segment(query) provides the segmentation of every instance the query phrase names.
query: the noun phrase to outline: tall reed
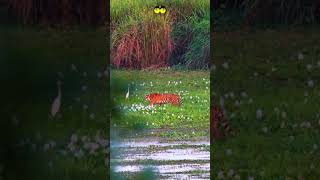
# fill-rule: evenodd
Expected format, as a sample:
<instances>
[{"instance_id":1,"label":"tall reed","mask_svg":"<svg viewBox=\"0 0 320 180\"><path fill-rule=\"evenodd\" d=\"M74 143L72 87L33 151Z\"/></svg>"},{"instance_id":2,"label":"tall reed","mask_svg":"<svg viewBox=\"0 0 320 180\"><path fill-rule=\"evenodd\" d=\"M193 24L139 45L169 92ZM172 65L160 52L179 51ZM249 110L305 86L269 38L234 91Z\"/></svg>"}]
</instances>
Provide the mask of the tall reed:
<instances>
[{"instance_id":1,"label":"tall reed","mask_svg":"<svg viewBox=\"0 0 320 180\"><path fill-rule=\"evenodd\" d=\"M172 51L174 47L173 42L170 35L172 28L172 18L169 12L163 15L154 14L152 10L144 9L139 16L141 18L135 22L133 19L131 23L126 32L117 34L116 31L113 37L112 62L116 67L135 68L137 69L155 67L162 67L167 66Z\"/></svg>"}]
</instances>

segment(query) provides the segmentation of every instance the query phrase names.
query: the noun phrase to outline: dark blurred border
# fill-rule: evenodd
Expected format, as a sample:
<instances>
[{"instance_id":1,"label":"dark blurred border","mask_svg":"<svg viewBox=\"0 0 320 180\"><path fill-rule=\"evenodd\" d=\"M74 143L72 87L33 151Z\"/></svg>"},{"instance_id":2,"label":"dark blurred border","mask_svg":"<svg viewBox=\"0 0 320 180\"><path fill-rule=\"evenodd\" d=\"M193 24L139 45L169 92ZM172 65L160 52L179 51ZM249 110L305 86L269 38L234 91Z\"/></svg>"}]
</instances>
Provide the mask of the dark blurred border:
<instances>
[{"instance_id":1,"label":"dark blurred border","mask_svg":"<svg viewBox=\"0 0 320 180\"><path fill-rule=\"evenodd\" d=\"M33 87L33 80L24 75L29 73L31 64L28 62L17 62L22 64L17 68L12 61L9 50L8 45L17 43L17 47L19 42L12 42L6 33L10 31L10 26L20 26L22 31L29 28L40 29L44 29L55 28L64 31L85 27L92 28L105 28L105 36L100 38L107 44L102 47L106 53L106 59L101 59L105 65L100 68L105 71L105 82L106 92L108 95L106 101L110 102L110 77L109 72L110 56L110 38L109 30L110 4L109 0L69 0L65 1L61 0L49 0L45 1L39 0L0 0L0 24L3 28L0 35L0 77L1 83L0 96L2 100L0 110L1 114L0 123L0 179L38 179L38 173L41 174L41 172L32 172L28 171L29 162L36 158L44 158L41 160L45 161L46 157L30 157L27 152L21 152L15 149L19 136L12 125L11 117L15 110L21 107L23 102L30 101L31 97L29 93L40 93L32 90L38 87ZM44 39L44 42L50 43L50 40ZM109 123L104 123L107 127L109 130ZM110 118L110 112L107 117ZM109 171L108 167L105 172ZM48 92L40 92L45 94ZM47 60L43 59L44 63Z\"/></svg>"}]
</instances>

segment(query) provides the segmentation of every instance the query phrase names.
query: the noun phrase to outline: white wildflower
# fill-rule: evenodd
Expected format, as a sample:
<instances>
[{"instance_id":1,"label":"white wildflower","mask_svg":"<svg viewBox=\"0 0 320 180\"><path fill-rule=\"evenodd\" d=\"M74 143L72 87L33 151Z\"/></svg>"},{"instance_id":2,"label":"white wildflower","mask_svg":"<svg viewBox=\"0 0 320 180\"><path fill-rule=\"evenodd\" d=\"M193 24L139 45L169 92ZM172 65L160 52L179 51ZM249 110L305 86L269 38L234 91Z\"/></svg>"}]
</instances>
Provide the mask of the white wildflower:
<instances>
[{"instance_id":1,"label":"white wildflower","mask_svg":"<svg viewBox=\"0 0 320 180\"><path fill-rule=\"evenodd\" d=\"M87 90L87 86L85 85L84 84L81 88L82 91L86 91Z\"/></svg>"},{"instance_id":2,"label":"white wildflower","mask_svg":"<svg viewBox=\"0 0 320 180\"><path fill-rule=\"evenodd\" d=\"M224 175L223 171L219 171L217 175L217 179L224 179Z\"/></svg>"},{"instance_id":3,"label":"white wildflower","mask_svg":"<svg viewBox=\"0 0 320 180\"><path fill-rule=\"evenodd\" d=\"M101 72L97 72L97 77L100 78L102 77L102 73Z\"/></svg>"},{"instance_id":4,"label":"white wildflower","mask_svg":"<svg viewBox=\"0 0 320 180\"><path fill-rule=\"evenodd\" d=\"M298 54L298 60L303 60L304 59L304 55L300 52Z\"/></svg>"},{"instance_id":5,"label":"white wildflower","mask_svg":"<svg viewBox=\"0 0 320 180\"><path fill-rule=\"evenodd\" d=\"M226 62L225 61L222 65L224 69L228 69L229 68L229 64Z\"/></svg>"},{"instance_id":6,"label":"white wildflower","mask_svg":"<svg viewBox=\"0 0 320 180\"><path fill-rule=\"evenodd\" d=\"M256 112L256 119L262 119L263 115L263 113L261 109L258 109Z\"/></svg>"},{"instance_id":7,"label":"white wildflower","mask_svg":"<svg viewBox=\"0 0 320 180\"><path fill-rule=\"evenodd\" d=\"M281 112L281 116L284 120L287 116L287 113L284 111Z\"/></svg>"},{"instance_id":8,"label":"white wildflower","mask_svg":"<svg viewBox=\"0 0 320 180\"><path fill-rule=\"evenodd\" d=\"M239 105L240 107L240 101L238 100L236 100L234 104L234 105L238 107Z\"/></svg>"},{"instance_id":9,"label":"white wildflower","mask_svg":"<svg viewBox=\"0 0 320 180\"><path fill-rule=\"evenodd\" d=\"M248 96L246 92L241 92L241 96L243 97L247 97Z\"/></svg>"},{"instance_id":10,"label":"white wildflower","mask_svg":"<svg viewBox=\"0 0 320 180\"><path fill-rule=\"evenodd\" d=\"M311 123L310 122L306 122L305 125L306 128L311 128Z\"/></svg>"},{"instance_id":11,"label":"white wildflower","mask_svg":"<svg viewBox=\"0 0 320 180\"><path fill-rule=\"evenodd\" d=\"M231 149L227 149L226 151L226 155L232 155L232 150Z\"/></svg>"},{"instance_id":12,"label":"white wildflower","mask_svg":"<svg viewBox=\"0 0 320 180\"><path fill-rule=\"evenodd\" d=\"M309 87L313 87L314 85L314 81L313 80L309 80L307 83Z\"/></svg>"},{"instance_id":13,"label":"white wildflower","mask_svg":"<svg viewBox=\"0 0 320 180\"><path fill-rule=\"evenodd\" d=\"M310 169L314 169L315 167L316 166L312 163L310 166Z\"/></svg>"},{"instance_id":14,"label":"white wildflower","mask_svg":"<svg viewBox=\"0 0 320 180\"><path fill-rule=\"evenodd\" d=\"M75 64L71 64L71 67L72 71L77 71L77 66L76 68Z\"/></svg>"},{"instance_id":15,"label":"white wildflower","mask_svg":"<svg viewBox=\"0 0 320 180\"><path fill-rule=\"evenodd\" d=\"M51 147L52 148L56 146L56 142L52 141L49 142L49 143Z\"/></svg>"},{"instance_id":16,"label":"white wildflower","mask_svg":"<svg viewBox=\"0 0 320 180\"><path fill-rule=\"evenodd\" d=\"M49 150L50 146L50 144L46 143L44 146L43 150L45 151Z\"/></svg>"},{"instance_id":17,"label":"white wildflower","mask_svg":"<svg viewBox=\"0 0 320 180\"><path fill-rule=\"evenodd\" d=\"M81 148L79 151L78 149L78 151L74 153L75 157L79 158L83 157L84 153Z\"/></svg>"},{"instance_id":18,"label":"white wildflower","mask_svg":"<svg viewBox=\"0 0 320 180\"><path fill-rule=\"evenodd\" d=\"M69 143L68 146L69 149L72 153L75 149L75 145L73 143Z\"/></svg>"},{"instance_id":19,"label":"white wildflower","mask_svg":"<svg viewBox=\"0 0 320 180\"><path fill-rule=\"evenodd\" d=\"M93 119L91 120L95 119L95 114L93 113L90 114L90 119Z\"/></svg>"},{"instance_id":20,"label":"white wildflower","mask_svg":"<svg viewBox=\"0 0 320 180\"><path fill-rule=\"evenodd\" d=\"M88 109L88 105L84 104L83 107L84 110Z\"/></svg>"},{"instance_id":21,"label":"white wildflower","mask_svg":"<svg viewBox=\"0 0 320 180\"><path fill-rule=\"evenodd\" d=\"M233 169L230 169L227 174L228 177L233 177L234 173L235 173Z\"/></svg>"},{"instance_id":22,"label":"white wildflower","mask_svg":"<svg viewBox=\"0 0 320 180\"><path fill-rule=\"evenodd\" d=\"M314 150L318 149L318 145L317 144L313 144L313 148Z\"/></svg>"},{"instance_id":23,"label":"white wildflower","mask_svg":"<svg viewBox=\"0 0 320 180\"><path fill-rule=\"evenodd\" d=\"M238 174L234 176L234 179L239 180L241 179L240 174L239 176Z\"/></svg>"},{"instance_id":24,"label":"white wildflower","mask_svg":"<svg viewBox=\"0 0 320 180\"><path fill-rule=\"evenodd\" d=\"M231 92L229 93L231 98L234 98L234 94L235 93Z\"/></svg>"},{"instance_id":25,"label":"white wildflower","mask_svg":"<svg viewBox=\"0 0 320 180\"><path fill-rule=\"evenodd\" d=\"M262 130L265 134L266 133L268 132L268 128L267 127L263 127Z\"/></svg>"},{"instance_id":26,"label":"white wildflower","mask_svg":"<svg viewBox=\"0 0 320 180\"><path fill-rule=\"evenodd\" d=\"M71 142L74 143L76 143L78 139L78 136L76 134L72 134L71 138Z\"/></svg>"},{"instance_id":27,"label":"white wildflower","mask_svg":"<svg viewBox=\"0 0 320 180\"><path fill-rule=\"evenodd\" d=\"M86 77L87 77L87 72L83 72L83 76Z\"/></svg>"}]
</instances>

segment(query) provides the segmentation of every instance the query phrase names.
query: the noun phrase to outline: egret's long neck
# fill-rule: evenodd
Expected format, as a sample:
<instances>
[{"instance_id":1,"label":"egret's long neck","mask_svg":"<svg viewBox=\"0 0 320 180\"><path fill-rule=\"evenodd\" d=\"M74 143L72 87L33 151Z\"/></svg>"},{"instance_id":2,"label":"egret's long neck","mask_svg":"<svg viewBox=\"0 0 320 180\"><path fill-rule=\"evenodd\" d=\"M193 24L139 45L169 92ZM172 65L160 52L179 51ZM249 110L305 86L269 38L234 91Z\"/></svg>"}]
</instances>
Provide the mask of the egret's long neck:
<instances>
[{"instance_id":1,"label":"egret's long neck","mask_svg":"<svg viewBox=\"0 0 320 180\"><path fill-rule=\"evenodd\" d=\"M60 99L61 95L61 86L62 85L58 84L58 96Z\"/></svg>"}]
</instances>

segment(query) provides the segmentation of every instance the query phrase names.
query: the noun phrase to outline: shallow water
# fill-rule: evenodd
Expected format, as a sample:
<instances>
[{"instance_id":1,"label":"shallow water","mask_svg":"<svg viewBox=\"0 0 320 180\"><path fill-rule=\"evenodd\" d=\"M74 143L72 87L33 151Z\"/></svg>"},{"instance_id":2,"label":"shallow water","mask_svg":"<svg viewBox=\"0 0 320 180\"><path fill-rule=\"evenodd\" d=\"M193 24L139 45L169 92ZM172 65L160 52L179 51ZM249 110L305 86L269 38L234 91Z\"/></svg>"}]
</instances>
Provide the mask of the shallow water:
<instances>
[{"instance_id":1,"label":"shallow water","mask_svg":"<svg viewBox=\"0 0 320 180\"><path fill-rule=\"evenodd\" d=\"M209 160L210 156L209 152L194 148L188 148L186 149L174 149L160 150L156 152L153 152L149 154L141 153L129 153L125 154L123 160L129 161L140 160L156 160L160 161L179 160Z\"/></svg>"},{"instance_id":2,"label":"shallow water","mask_svg":"<svg viewBox=\"0 0 320 180\"><path fill-rule=\"evenodd\" d=\"M116 172L128 172L132 173L140 171L147 167L152 168L154 172L158 174L161 179L210 179L210 155L209 148L210 144L209 141L182 141L166 142L154 139L153 140L143 139L136 139L132 140L125 140L115 143L111 143L113 150L117 152L117 154L112 152L113 155L112 162L113 167Z\"/></svg>"},{"instance_id":3,"label":"shallow water","mask_svg":"<svg viewBox=\"0 0 320 180\"><path fill-rule=\"evenodd\" d=\"M210 145L210 142L208 141L183 141L165 142L161 142L157 140L149 140L141 139L137 139L135 140L129 140L117 143L111 142L113 148L114 147L147 147L152 145L157 146L163 147L165 146L169 146L186 145L190 145L194 146L199 145Z\"/></svg>"}]
</instances>

